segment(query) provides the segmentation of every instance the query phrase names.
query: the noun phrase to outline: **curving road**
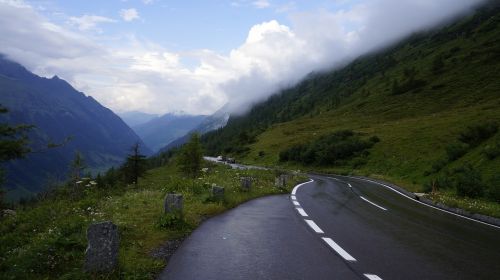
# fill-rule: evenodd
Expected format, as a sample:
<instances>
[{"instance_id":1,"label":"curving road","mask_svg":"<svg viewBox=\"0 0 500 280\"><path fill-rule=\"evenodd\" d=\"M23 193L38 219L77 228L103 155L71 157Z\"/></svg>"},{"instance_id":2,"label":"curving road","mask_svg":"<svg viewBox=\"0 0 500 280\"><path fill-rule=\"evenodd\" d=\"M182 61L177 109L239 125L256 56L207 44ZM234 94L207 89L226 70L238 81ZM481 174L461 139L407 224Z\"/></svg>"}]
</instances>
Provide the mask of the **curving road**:
<instances>
[{"instance_id":1,"label":"curving road","mask_svg":"<svg viewBox=\"0 0 500 280\"><path fill-rule=\"evenodd\" d=\"M311 176L312 182L298 185L291 195L272 196L251 201L203 223L181 246L171 259L159 279L374 279L500 279L500 228L466 219L423 205L379 184L361 179L338 176L333 177Z\"/></svg>"}]
</instances>

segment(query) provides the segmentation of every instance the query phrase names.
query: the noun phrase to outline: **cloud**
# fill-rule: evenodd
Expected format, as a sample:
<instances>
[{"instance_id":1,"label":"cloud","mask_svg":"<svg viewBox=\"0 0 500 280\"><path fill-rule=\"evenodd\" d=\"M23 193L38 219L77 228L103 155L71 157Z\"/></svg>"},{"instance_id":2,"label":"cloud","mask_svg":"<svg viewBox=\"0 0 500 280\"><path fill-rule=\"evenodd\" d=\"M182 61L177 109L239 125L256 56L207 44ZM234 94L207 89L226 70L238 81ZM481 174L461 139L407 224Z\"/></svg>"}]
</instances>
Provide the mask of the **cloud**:
<instances>
[{"instance_id":1,"label":"cloud","mask_svg":"<svg viewBox=\"0 0 500 280\"><path fill-rule=\"evenodd\" d=\"M70 17L69 20L70 24L75 25L79 28L78 29L83 31L90 30L98 30L97 25L101 23L111 23L116 22L115 20L105 17L94 15L84 15L80 17Z\"/></svg>"},{"instance_id":2,"label":"cloud","mask_svg":"<svg viewBox=\"0 0 500 280\"><path fill-rule=\"evenodd\" d=\"M57 75L67 80L78 89L92 96L105 105L116 111L136 110L154 113L163 113L181 110L195 114L210 114L229 101L234 112L242 112L251 104L262 100L281 89L294 84L311 72L339 66L358 56L385 46L415 31L431 27L454 15L468 10L482 0L359 0L339 11L319 10L291 14L289 26L272 19L255 25L248 31L246 39L227 54L222 54L208 49L174 52L153 42L130 35L115 38L111 47L86 32L68 29L52 22L23 1L0 0L0 52L21 63L36 73L45 76ZM187 59L197 61L196 65L188 67L182 63ZM136 11L129 19L133 20L139 17ZM89 23L83 26L92 29L101 21L94 26Z\"/></svg>"},{"instance_id":3,"label":"cloud","mask_svg":"<svg viewBox=\"0 0 500 280\"><path fill-rule=\"evenodd\" d=\"M271 5L269 1L267 0L257 0L252 3L252 5L260 9L267 8Z\"/></svg>"},{"instance_id":4,"label":"cloud","mask_svg":"<svg viewBox=\"0 0 500 280\"><path fill-rule=\"evenodd\" d=\"M146 5L147 5L151 4L155 2L155 0L142 0L142 2Z\"/></svg>"},{"instance_id":5,"label":"cloud","mask_svg":"<svg viewBox=\"0 0 500 280\"><path fill-rule=\"evenodd\" d=\"M140 18L138 13L136 9L135 8L131 8L129 9L123 9L120 11L120 15L124 21L125 21L129 22Z\"/></svg>"}]
</instances>

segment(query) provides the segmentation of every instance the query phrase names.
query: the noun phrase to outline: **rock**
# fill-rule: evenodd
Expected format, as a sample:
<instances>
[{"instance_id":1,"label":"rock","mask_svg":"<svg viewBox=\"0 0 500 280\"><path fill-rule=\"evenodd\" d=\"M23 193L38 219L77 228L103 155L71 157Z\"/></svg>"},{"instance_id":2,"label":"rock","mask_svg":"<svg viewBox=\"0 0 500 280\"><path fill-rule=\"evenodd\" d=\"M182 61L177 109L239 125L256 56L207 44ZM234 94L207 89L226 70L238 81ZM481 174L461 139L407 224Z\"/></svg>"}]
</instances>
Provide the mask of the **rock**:
<instances>
[{"instance_id":1,"label":"rock","mask_svg":"<svg viewBox=\"0 0 500 280\"><path fill-rule=\"evenodd\" d=\"M212 196L216 198L218 198L220 199L224 197L224 193L225 191L224 187L217 186L213 186L212 189Z\"/></svg>"},{"instance_id":2,"label":"rock","mask_svg":"<svg viewBox=\"0 0 500 280\"><path fill-rule=\"evenodd\" d=\"M11 216L16 216L16 211L14 210L8 209L6 209L2 211L2 216L6 216L4 217Z\"/></svg>"},{"instance_id":3,"label":"rock","mask_svg":"<svg viewBox=\"0 0 500 280\"><path fill-rule=\"evenodd\" d=\"M240 178L241 184L241 189L245 191L249 191L251 188L252 182L252 178L250 177L242 177Z\"/></svg>"},{"instance_id":4,"label":"rock","mask_svg":"<svg viewBox=\"0 0 500 280\"><path fill-rule=\"evenodd\" d=\"M119 243L120 241L117 226L109 221L107 221L90 225L87 231L88 246L85 253L85 261L84 270L88 272L112 272L117 267L118 261Z\"/></svg>"},{"instance_id":5,"label":"rock","mask_svg":"<svg viewBox=\"0 0 500 280\"><path fill-rule=\"evenodd\" d=\"M288 175L284 174L281 175L275 179L275 186L279 188L286 188L288 181Z\"/></svg>"},{"instance_id":6,"label":"rock","mask_svg":"<svg viewBox=\"0 0 500 280\"><path fill-rule=\"evenodd\" d=\"M183 198L182 194L176 194L170 193L166 195L164 203L164 209L166 214L174 212L181 212L182 214L183 204Z\"/></svg>"}]
</instances>

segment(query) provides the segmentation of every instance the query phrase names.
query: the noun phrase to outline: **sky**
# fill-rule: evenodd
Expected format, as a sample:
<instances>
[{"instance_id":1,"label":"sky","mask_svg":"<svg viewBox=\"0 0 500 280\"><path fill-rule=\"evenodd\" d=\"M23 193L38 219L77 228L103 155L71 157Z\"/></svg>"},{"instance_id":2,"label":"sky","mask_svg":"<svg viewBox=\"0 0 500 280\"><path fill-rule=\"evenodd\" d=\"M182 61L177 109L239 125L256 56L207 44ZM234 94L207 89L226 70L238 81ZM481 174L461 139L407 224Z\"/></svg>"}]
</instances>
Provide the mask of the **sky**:
<instances>
[{"instance_id":1,"label":"sky","mask_svg":"<svg viewBox=\"0 0 500 280\"><path fill-rule=\"evenodd\" d=\"M78 90L92 96L102 104L118 113L137 111L159 114L182 111L192 114L210 114L229 102L232 113L244 112L252 104L263 100L279 90L293 85L312 72L338 67L360 55L382 48L414 32L432 27L462 13L469 11L482 0L266 0L81 0L0 0L0 52L37 74L49 78L56 75L68 81Z\"/></svg>"}]
</instances>

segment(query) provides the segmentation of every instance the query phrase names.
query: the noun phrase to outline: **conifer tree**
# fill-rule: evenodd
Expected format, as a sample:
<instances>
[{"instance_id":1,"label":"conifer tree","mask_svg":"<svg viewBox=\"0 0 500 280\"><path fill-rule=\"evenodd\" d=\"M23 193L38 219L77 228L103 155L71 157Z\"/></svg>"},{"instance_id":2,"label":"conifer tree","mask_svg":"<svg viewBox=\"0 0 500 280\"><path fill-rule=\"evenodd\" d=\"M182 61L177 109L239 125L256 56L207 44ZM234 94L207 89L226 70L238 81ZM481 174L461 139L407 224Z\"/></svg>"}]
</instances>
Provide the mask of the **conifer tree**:
<instances>
[{"instance_id":1,"label":"conifer tree","mask_svg":"<svg viewBox=\"0 0 500 280\"><path fill-rule=\"evenodd\" d=\"M123 167L125 178L125 182L128 183L137 184L140 177L145 174L146 170L146 157L140 153L140 145L138 142L133 145L131 149L132 153L128 155L125 165Z\"/></svg>"},{"instance_id":2,"label":"conifer tree","mask_svg":"<svg viewBox=\"0 0 500 280\"><path fill-rule=\"evenodd\" d=\"M0 123L0 164L16 159L22 158L32 150L28 146L28 141L27 134L33 126L29 125L24 125L12 126L5 123ZM5 192L2 187L3 182L4 178L4 171L0 166L0 208L2 208L4 199ZM7 108L3 107L0 103L0 114L4 114L8 112Z\"/></svg>"},{"instance_id":3,"label":"conifer tree","mask_svg":"<svg viewBox=\"0 0 500 280\"><path fill-rule=\"evenodd\" d=\"M178 165L181 171L186 175L192 177L197 177L201 169L203 157L202 148L200 142L200 137L198 133L193 133L191 136L190 141L184 145L181 149L178 159Z\"/></svg>"}]
</instances>

